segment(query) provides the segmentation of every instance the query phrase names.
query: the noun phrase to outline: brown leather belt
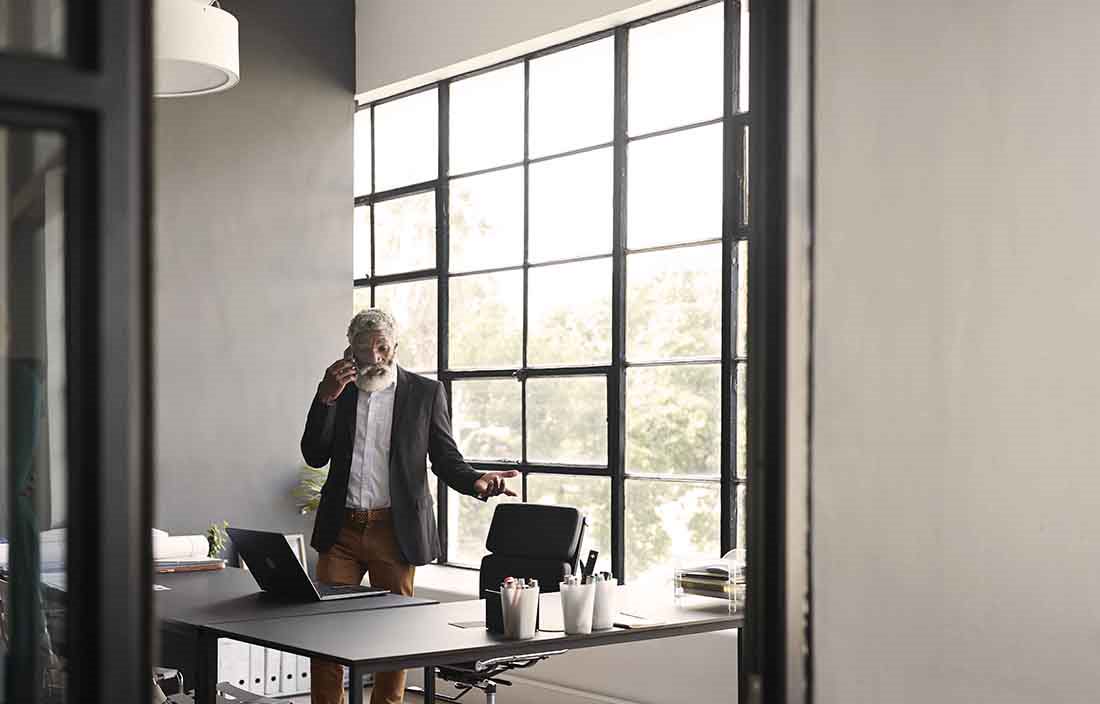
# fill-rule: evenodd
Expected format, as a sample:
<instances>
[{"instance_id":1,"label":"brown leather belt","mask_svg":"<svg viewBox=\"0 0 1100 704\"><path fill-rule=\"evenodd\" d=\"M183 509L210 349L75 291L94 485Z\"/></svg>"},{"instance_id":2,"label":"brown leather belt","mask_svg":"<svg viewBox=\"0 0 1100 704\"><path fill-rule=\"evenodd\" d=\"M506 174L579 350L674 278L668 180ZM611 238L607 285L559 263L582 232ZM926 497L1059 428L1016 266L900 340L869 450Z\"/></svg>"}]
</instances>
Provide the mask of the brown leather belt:
<instances>
[{"instance_id":1,"label":"brown leather belt","mask_svg":"<svg viewBox=\"0 0 1100 704\"><path fill-rule=\"evenodd\" d=\"M361 510L357 509L345 508L345 522L361 528L365 527L368 523L388 521L392 520L390 508L373 509Z\"/></svg>"}]
</instances>

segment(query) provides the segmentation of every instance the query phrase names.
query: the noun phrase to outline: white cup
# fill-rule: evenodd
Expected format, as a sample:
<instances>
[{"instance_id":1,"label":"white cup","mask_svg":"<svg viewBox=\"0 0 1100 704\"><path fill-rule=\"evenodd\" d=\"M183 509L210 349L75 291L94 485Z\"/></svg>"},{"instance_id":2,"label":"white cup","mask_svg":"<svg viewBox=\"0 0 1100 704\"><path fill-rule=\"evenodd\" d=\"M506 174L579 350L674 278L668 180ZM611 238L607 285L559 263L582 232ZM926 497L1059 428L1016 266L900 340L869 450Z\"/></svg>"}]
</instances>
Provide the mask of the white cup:
<instances>
[{"instance_id":1,"label":"white cup","mask_svg":"<svg viewBox=\"0 0 1100 704\"><path fill-rule=\"evenodd\" d=\"M596 585L592 583L584 584L569 584L562 582L560 586L560 593L565 634L586 634L592 632L593 611Z\"/></svg>"},{"instance_id":2,"label":"white cup","mask_svg":"<svg viewBox=\"0 0 1100 704\"><path fill-rule=\"evenodd\" d=\"M510 639L529 639L535 637L539 597L539 589L537 585L529 588L505 587L501 589L502 616L504 628L504 637Z\"/></svg>"},{"instance_id":3,"label":"white cup","mask_svg":"<svg viewBox=\"0 0 1100 704\"><path fill-rule=\"evenodd\" d=\"M592 630L604 630L612 628L616 610L617 581L613 579L596 581L592 625Z\"/></svg>"}]
</instances>

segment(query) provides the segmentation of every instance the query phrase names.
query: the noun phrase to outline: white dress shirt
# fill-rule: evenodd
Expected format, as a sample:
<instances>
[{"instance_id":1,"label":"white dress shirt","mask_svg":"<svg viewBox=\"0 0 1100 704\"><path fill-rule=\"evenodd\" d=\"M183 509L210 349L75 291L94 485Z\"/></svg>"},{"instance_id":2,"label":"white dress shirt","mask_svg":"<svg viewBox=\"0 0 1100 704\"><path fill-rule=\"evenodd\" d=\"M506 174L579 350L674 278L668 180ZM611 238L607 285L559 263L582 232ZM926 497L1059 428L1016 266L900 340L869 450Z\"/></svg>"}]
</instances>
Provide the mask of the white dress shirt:
<instances>
[{"instance_id":1,"label":"white dress shirt","mask_svg":"<svg viewBox=\"0 0 1100 704\"><path fill-rule=\"evenodd\" d=\"M391 503L389 483L389 465L391 434L396 383L396 377L394 382L382 389L374 392L359 391L358 395L355 432L346 503L347 508L362 509L376 509L389 507Z\"/></svg>"}]
</instances>

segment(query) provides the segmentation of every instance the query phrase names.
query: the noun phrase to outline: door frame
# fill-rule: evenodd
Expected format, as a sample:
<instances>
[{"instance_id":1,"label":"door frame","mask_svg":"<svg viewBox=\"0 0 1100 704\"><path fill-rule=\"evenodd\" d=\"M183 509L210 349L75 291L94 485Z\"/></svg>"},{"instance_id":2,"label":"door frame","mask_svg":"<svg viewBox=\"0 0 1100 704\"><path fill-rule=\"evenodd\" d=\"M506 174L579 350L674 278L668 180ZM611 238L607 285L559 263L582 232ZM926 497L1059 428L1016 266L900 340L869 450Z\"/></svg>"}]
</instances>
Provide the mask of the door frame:
<instances>
[{"instance_id":1,"label":"door frame","mask_svg":"<svg viewBox=\"0 0 1100 704\"><path fill-rule=\"evenodd\" d=\"M750 704L792 704L813 701L812 641L811 500L813 185L813 56L814 0L758 0L751 11L750 64L755 78L750 84L750 106L756 117L750 143L751 212L755 221L750 236L748 386L747 596L746 623L739 646L739 702Z\"/></svg>"},{"instance_id":2,"label":"door frame","mask_svg":"<svg viewBox=\"0 0 1100 704\"><path fill-rule=\"evenodd\" d=\"M66 136L65 232L66 362L69 383L68 424L69 473L67 550L68 592L68 637L69 657L68 701L150 701L151 665L152 573L150 564L153 493L152 383L151 210L152 3L147 0L68 0L66 7L66 57L59 58L0 52L0 123L11 127L60 131Z\"/></svg>"}]
</instances>

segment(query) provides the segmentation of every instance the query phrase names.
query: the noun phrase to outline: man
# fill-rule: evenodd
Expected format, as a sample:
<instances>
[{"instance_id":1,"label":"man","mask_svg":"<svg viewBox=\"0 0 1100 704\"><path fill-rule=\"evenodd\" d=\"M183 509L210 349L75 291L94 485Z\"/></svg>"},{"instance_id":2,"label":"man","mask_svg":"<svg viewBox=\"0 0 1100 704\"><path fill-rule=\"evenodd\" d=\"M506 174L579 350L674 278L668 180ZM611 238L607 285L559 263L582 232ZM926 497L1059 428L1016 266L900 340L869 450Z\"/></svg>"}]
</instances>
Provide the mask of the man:
<instances>
[{"instance_id":1,"label":"man","mask_svg":"<svg viewBox=\"0 0 1100 704\"><path fill-rule=\"evenodd\" d=\"M478 473L465 462L452 437L447 402L441 383L406 371L395 363L398 341L394 319L381 309L367 309L354 316L347 331L349 346L343 358L327 368L309 410L300 448L307 463L314 467L331 465L317 512L311 544L320 553L316 576L321 583L358 584L366 571L371 584L404 595L412 595L415 566L432 562L441 552L426 468L426 457L430 457L433 471L457 492L485 499L502 494L516 496L505 484L505 478L518 476L518 471ZM343 670L339 664L314 659L311 666L313 704L342 704L345 700L342 686ZM397 704L403 701L405 672L376 673L370 704Z\"/></svg>"}]
</instances>

